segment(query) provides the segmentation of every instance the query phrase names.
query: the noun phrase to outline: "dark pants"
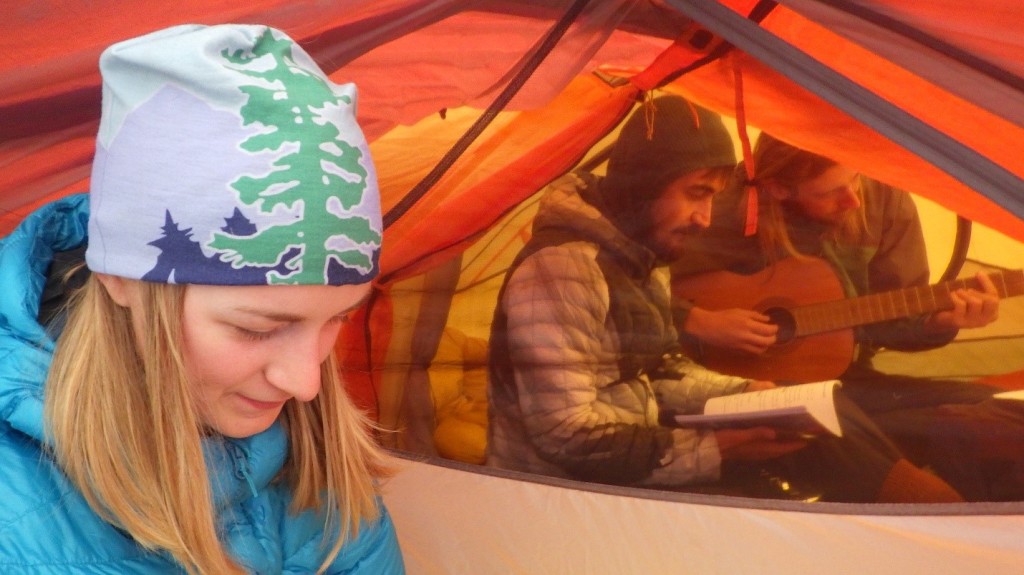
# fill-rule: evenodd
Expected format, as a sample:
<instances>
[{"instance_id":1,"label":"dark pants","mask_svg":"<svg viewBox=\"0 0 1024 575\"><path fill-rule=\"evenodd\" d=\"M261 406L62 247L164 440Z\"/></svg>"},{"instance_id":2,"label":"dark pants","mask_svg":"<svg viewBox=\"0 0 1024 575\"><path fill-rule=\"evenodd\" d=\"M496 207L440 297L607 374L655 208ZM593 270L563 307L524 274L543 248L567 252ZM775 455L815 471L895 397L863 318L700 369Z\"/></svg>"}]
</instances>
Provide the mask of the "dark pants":
<instances>
[{"instance_id":1,"label":"dark pants","mask_svg":"<svg viewBox=\"0 0 1024 575\"><path fill-rule=\"evenodd\" d=\"M864 367L854 366L842 376L843 392L865 412L871 415L900 410L932 407L951 404L976 404L987 400L1000 389L991 386L962 381L920 378L911 376L888 374Z\"/></svg>"},{"instance_id":2,"label":"dark pants","mask_svg":"<svg viewBox=\"0 0 1024 575\"><path fill-rule=\"evenodd\" d=\"M991 399L1000 389L985 385L951 380L933 380L887 374L863 368L855 368L843 376L843 392L869 416L883 433L895 443L911 462L934 471L970 501L997 501L1024 500L1024 406L1021 402Z\"/></svg>"},{"instance_id":3,"label":"dark pants","mask_svg":"<svg viewBox=\"0 0 1024 575\"><path fill-rule=\"evenodd\" d=\"M780 477L793 486L793 492L799 499L801 494L820 496L820 500L859 503L876 501L882 485L896 461L904 457L900 451L857 406L848 399L841 390L837 390L835 400L843 437L824 435L810 440L808 446L794 453L766 462L723 461L721 484L744 495L762 497L784 497L784 492L773 493L771 486L764 483Z\"/></svg>"}]
</instances>

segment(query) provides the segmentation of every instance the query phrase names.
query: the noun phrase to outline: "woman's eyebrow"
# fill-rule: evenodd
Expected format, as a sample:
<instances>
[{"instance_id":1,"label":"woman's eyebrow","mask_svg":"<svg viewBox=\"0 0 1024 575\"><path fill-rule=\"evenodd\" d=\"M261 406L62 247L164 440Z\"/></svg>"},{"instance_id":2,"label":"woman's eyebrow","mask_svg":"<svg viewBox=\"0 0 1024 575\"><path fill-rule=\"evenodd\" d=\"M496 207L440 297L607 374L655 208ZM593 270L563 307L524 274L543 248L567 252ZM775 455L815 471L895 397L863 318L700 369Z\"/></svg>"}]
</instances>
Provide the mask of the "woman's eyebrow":
<instances>
[{"instance_id":1,"label":"woman's eyebrow","mask_svg":"<svg viewBox=\"0 0 1024 575\"><path fill-rule=\"evenodd\" d=\"M245 314L259 317L283 323L299 321L303 319L302 317L298 315L272 311L244 306L234 308L234 311Z\"/></svg>"}]
</instances>

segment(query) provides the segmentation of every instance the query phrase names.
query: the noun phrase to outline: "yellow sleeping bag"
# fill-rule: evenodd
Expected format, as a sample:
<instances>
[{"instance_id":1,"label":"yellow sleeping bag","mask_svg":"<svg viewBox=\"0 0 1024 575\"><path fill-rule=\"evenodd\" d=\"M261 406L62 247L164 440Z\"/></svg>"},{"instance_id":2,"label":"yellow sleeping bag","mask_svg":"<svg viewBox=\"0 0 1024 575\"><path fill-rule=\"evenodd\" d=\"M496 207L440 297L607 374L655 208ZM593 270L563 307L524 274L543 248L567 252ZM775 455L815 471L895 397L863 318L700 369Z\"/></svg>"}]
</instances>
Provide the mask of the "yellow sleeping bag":
<instances>
[{"instance_id":1,"label":"yellow sleeping bag","mask_svg":"<svg viewBox=\"0 0 1024 575\"><path fill-rule=\"evenodd\" d=\"M448 326L444 332L439 343L437 352L428 371L432 397L436 412L433 439L439 455L446 458L476 464L484 463L488 420L486 391L487 379L487 343L484 339L467 336L457 329Z\"/></svg>"}]
</instances>

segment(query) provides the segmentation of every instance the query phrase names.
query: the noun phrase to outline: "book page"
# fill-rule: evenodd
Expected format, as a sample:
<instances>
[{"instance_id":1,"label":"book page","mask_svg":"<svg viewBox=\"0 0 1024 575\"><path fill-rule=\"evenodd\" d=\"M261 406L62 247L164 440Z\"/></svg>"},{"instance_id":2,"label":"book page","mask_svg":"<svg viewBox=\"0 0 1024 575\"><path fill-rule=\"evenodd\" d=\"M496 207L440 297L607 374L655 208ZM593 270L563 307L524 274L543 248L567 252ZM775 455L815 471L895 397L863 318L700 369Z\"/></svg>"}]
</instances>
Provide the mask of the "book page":
<instances>
[{"instance_id":1,"label":"book page","mask_svg":"<svg viewBox=\"0 0 1024 575\"><path fill-rule=\"evenodd\" d=\"M818 426L837 436L843 436L833 398L834 388L842 385L837 379L790 386L781 386L773 389L716 397L707 401L703 415L681 415L675 417L676 423L683 426L742 427L761 425L789 429Z\"/></svg>"},{"instance_id":2,"label":"book page","mask_svg":"<svg viewBox=\"0 0 1024 575\"><path fill-rule=\"evenodd\" d=\"M837 380L828 380L820 382L778 387L766 390L715 397L707 401L704 410L705 415L725 413L744 413L804 405L813 413L820 411L821 405L834 413L833 389L841 383Z\"/></svg>"},{"instance_id":3,"label":"book page","mask_svg":"<svg viewBox=\"0 0 1024 575\"><path fill-rule=\"evenodd\" d=\"M992 398L1007 400L1013 400L1024 401L1024 390L1014 390L1010 391L1007 391L994 394Z\"/></svg>"}]
</instances>

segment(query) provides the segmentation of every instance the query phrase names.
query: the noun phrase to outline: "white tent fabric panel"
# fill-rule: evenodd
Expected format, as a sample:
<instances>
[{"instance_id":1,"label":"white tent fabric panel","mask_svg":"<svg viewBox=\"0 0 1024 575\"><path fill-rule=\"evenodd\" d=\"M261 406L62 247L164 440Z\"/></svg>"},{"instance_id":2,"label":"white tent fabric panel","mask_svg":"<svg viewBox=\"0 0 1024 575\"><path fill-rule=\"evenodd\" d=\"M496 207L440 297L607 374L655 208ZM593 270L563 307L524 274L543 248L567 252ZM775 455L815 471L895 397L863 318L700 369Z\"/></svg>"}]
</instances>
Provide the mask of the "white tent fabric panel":
<instances>
[{"instance_id":1,"label":"white tent fabric panel","mask_svg":"<svg viewBox=\"0 0 1024 575\"><path fill-rule=\"evenodd\" d=\"M565 574L609 575L694 573L703 575L770 574L891 575L1019 574L1024 566L1024 515L956 515L959 505L914 506L924 514L867 515L863 505L850 506L852 515L843 514L841 504L814 504L811 511L722 506L718 496L715 504L645 498L653 493L636 490L608 493L497 476L454 467L399 459L400 472L385 485L385 499L396 525L410 575ZM907 512L907 507L875 506L883 512Z\"/></svg>"}]
</instances>

